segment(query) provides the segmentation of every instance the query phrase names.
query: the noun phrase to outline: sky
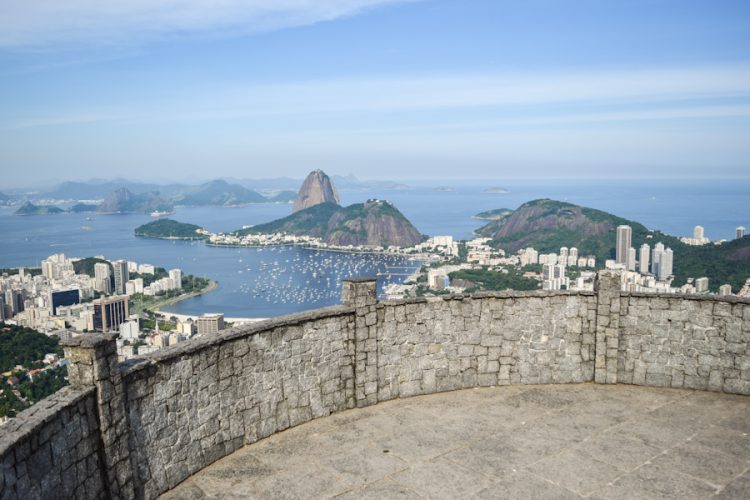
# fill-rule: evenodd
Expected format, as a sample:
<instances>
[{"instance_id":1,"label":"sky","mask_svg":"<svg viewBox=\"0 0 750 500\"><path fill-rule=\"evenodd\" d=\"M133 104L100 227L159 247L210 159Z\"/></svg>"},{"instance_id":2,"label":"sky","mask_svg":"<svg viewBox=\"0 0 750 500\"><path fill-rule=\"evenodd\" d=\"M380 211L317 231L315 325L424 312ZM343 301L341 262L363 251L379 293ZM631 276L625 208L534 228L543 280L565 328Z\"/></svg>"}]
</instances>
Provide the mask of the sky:
<instances>
[{"instance_id":1,"label":"sky","mask_svg":"<svg viewBox=\"0 0 750 500\"><path fill-rule=\"evenodd\" d=\"M60 181L118 177L156 181L206 180L217 177L254 178L284 176L301 177L314 168L371 179L654 178L750 178L750 2L743 0L279 0L131 0L120 2L93 0L0 0L0 189Z\"/></svg>"}]
</instances>

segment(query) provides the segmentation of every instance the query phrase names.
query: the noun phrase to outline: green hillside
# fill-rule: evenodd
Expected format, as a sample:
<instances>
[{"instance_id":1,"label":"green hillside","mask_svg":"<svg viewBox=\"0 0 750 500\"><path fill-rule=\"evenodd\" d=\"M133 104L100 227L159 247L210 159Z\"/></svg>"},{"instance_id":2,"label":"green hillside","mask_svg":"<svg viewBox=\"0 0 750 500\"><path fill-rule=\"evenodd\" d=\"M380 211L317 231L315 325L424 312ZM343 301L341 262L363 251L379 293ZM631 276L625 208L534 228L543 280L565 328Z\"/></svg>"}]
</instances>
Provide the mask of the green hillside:
<instances>
[{"instance_id":1,"label":"green hillside","mask_svg":"<svg viewBox=\"0 0 750 500\"><path fill-rule=\"evenodd\" d=\"M645 242L652 248L659 241L674 251L674 286L681 286L690 277L695 278L706 276L710 279L710 288L715 291L724 283L730 283L736 293L750 275L750 236L720 245L692 246L684 244L676 237L657 231L651 231L642 224L598 210L556 200L542 199L525 203L501 220L491 222L476 231L480 235L493 238L492 245L514 253L523 247L532 247L541 252L559 252L560 246L577 247L579 255L596 255L598 266L602 267L605 260L615 258L616 230L617 225L629 225L632 229L632 246L637 249Z\"/></svg>"},{"instance_id":2,"label":"green hillside","mask_svg":"<svg viewBox=\"0 0 750 500\"><path fill-rule=\"evenodd\" d=\"M343 246L352 245L388 246L392 245L404 247L412 246L422 241L422 236L397 208L388 202L380 200L369 200L365 203L355 204L345 207L341 207L334 203L321 203L299 211L278 220L244 229L234 232L239 236L261 233L283 233L320 238L330 244Z\"/></svg>"},{"instance_id":3,"label":"green hillside","mask_svg":"<svg viewBox=\"0 0 750 500\"><path fill-rule=\"evenodd\" d=\"M294 213L288 216L268 223L262 224L236 231L235 234L242 236L249 234L285 232L289 234L304 235L321 238L327 233L329 220L341 208L337 205L332 203L322 203Z\"/></svg>"},{"instance_id":4,"label":"green hillside","mask_svg":"<svg viewBox=\"0 0 750 500\"><path fill-rule=\"evenodd\" d=\"M188 239L192 240L201 239L207 239L206 235L195 232L202 227L192 224L184 223L168 219L159 219L137 227L134 231L136 236L141 237L168 239Z\"/></svg>"}]
</instances>

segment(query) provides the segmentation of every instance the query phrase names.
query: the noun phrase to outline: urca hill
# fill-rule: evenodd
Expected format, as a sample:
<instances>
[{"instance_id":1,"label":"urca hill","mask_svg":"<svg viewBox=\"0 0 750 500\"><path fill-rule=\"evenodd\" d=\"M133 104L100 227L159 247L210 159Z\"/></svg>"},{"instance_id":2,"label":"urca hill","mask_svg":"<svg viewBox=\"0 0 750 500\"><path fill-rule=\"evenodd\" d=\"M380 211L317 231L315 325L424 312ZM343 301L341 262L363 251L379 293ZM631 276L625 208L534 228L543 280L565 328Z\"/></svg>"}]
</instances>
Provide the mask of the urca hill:
<instances>
[{"instance_id":1,"label":"urca hill","mask_svg":"<svg viewBox=\"0 0 750 500\"><path fill-rule=\"evenodd\" d=\"M330 178L319 169L308 175L297 196L295 203L295 211L289 216L267 223L240 230L235 233L240 236L256 233L283 233L320 238L330 245L377 246L388 246L411 247L421 242L424 238L413 225L392 203L382 200L369 200L365 202L344 207L338 206L338 194Z\"/></svg>"}]
</instances>

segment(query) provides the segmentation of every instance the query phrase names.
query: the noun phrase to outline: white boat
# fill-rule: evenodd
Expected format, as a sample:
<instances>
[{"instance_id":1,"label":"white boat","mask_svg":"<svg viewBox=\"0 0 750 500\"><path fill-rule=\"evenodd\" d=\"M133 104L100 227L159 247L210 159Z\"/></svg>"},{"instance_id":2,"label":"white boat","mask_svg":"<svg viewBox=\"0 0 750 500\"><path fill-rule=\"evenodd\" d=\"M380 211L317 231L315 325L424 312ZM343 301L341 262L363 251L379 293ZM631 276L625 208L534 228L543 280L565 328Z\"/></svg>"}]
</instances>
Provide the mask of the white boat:
<instances>
[{"instance_id":1,"label":"white boat","mask_svg":"<svg viewBox=\"0 0 750 500\"><path fill-rule=\"evenodd\" d=\"M164 216L172 215L176 212L172 211L157 211L150 212L150 216L156 218Z\"/></svg>"}]
</instances>

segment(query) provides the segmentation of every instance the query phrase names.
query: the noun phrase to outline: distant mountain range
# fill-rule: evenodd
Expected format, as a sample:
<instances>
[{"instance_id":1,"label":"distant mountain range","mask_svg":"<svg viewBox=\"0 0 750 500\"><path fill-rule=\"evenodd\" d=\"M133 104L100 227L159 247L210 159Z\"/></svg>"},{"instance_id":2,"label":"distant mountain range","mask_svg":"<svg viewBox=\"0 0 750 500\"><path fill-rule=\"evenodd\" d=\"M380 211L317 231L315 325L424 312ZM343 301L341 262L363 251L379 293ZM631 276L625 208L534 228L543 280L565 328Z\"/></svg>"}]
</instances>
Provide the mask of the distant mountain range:
<instances>
[{"instance_id":1,"label":"distant mountain range","mask_svg":"<svg viewBox=\"0 0 750 500\"><path fill-rule=\"evenodd\" d=\"M166 199L178 199L185 198L195 192L221 188L227 189L230 194L239 192L238 188L244 188L257 194L263 194L274 202L280 201L273 198L281 192L290 191L296 192L303 180L287 177L265 179L249 179L229 178L217 179L198 185L179 183L168 183L164 184L116 179L111 180L95 179L88 181L74 181L62 182L49 191L37 191L33 195L0 193L0 202L25 199L34 200L54 200L65 201L102 200L111 193L120 189L127 189L134 194L157 192ZM356 190L377 189L381 190L398 189L410 189L409 186L391 181L375 181L361 180L352 175L330 177L339 189ZM289 194L285 193L281 199L289 198Z\"/></svg>"},{"instance_id":2,"label":"distant mountain range","mask_svg":"<svg viewBox=\"0 0 750 500\"><path fill-rule=\"evenodd\" d=\"M106 204L97 211L104 213L115 213L148 211L152 206L170 207L179 206L236 206L254 203L290 203L294 201L301 180L285 177L269 179L218 179L199 185L192 185L176 183L162 184L129 181L124 179L105 180L95 179L84 182L73 181L61 183L49 191L0 193L0 205L17 205L27 201L40 205L55 205L63 203L79 202L77 212L86 205L97 204L103 199ZM409 189L408 186L390 181L361 181L352 175L331 177L345 190L390 189Z\"/></svg>"},{"instance_id":3,"label":"distant mountain range","mask_svg":"<svg viewBox=\"0 0 750 500\"><path fill-rule=\"evenodd\" d=\"M547 199L541 199L524 203L515 210L501 209L490 211L496 219L475 231L478 235L492 238L493 246L512 252L531 246L542 253L558 252L562 246L577 247L579 255L595 255L599 263L615 257L616 229L617 225L629 225L632 229L632 246L637 249L645 242L652 248L658 241L674 250L675 286L681 286L688 278L709 277L711 290L717 290L720 285L728 282L736 293L750 274L750 235L719 245L689 246L673 236L657 231L650 230L640 223L622 218L602 211L569 203Z\"/></svg>"},{"instance_id":4,"label":"distant mountain range","mask_svg":"<svg viewBox=\"0 0 750 500\"><path fill-rule=\"evenodd\" d=\"M170 211L173 207L171 202L161 197L158 191L153 191L144 193L134 194L126 188L120 188L113 192L101 203L97 206L96 211L103 214L142 213L148 213L154 211Z\"/></svg>"},{"instance_id":5,"label":"distant mountain range","mask_svg":"<svg viewBox=\"0 0 750 500\"><path fill-rule=\"evenodd\" d=\"M214 180L198 187L194 190L181 195L176 196L173 200L175 204L187 206L232 206L243 205L251 203L261 203L288 202L290 197L294 196L295 192L283 192L276 196L269 198L238 184L231 184L223 180Z\"/></svg>"}]
</instances>

